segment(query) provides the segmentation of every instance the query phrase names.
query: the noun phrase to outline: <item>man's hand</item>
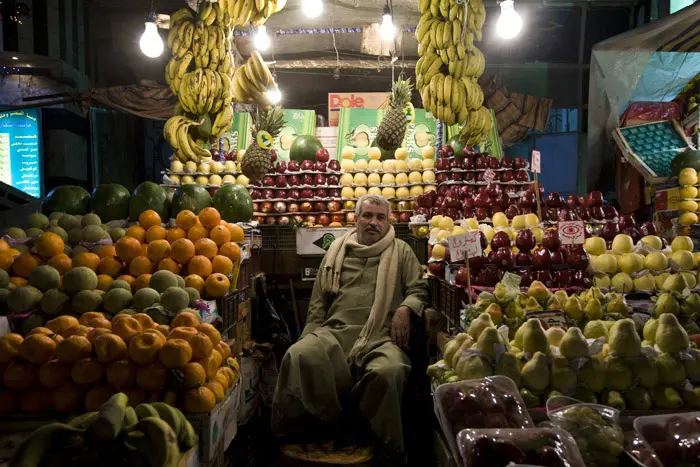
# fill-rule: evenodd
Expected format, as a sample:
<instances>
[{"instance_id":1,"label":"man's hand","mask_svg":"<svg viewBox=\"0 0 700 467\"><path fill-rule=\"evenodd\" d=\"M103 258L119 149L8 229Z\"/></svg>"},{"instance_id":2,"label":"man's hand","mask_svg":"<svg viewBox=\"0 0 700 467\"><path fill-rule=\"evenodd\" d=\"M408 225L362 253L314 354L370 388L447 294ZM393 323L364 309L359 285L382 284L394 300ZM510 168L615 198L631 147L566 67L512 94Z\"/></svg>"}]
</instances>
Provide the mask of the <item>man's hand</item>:
<instances>
[{"instance_id":1,"label":"man's hand","mask_svg":"<svg viewBox=\"0 0 700 467\"><path fill-rule=\"evenodd\" d=\"M410 320L410 309L404 306L396 309L392 320L391 333L392 342L401 348L406 348L409 342L411 321Z\"/></svg>"}]
</instances>

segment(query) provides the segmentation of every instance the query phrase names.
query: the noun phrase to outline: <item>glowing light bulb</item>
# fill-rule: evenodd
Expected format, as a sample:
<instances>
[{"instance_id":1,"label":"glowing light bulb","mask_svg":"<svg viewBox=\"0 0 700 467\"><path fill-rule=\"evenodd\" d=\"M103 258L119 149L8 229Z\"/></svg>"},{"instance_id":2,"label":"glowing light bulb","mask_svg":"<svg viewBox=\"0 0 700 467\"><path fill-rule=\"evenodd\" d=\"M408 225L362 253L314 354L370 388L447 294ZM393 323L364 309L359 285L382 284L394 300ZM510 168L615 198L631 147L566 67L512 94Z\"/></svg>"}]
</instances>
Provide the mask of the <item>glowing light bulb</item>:
<instances>
[{"instance_id":1,"label":"glowing light bulb","mask_svg":"<svg viewBox=\"0 0 700 467\"><path fill-rule=\"evenodd\" d=\"M142 52L149 58L155 58L161 55L164 49L163 41L158 32L158 28L154 22L145 22L145 30L140 39L139 45Z\"/></svg>"},{"instance_id":2,"label":"glowing light bulb","mask_svg":"<svg viewBox=\"0 0 700 467\"><path fill-rule=\"evenodd\" d=\"M309 18L317 18L322 14L323 10L323 0L302 0L302 10L305 16Z\"/></svg>"},{"instance_id":3,"label":"glowing light bulb","mask_svg":"<svg viewBox=\"0 0 700 467\"><path fill-rule=\"evenodd\" d=\"M513 0L504 0L500 2L501 12L499 19L498 19L496 27L498 35L505 39L512 39L518 35L522 28L522 20L519 14L515 11Z\"/></svg>"},{"instance_id":4,"label":"glowing light bulb","mask_svg":"<svg viewBox=\"0 0 700 467\"><path fill-rule=\"evenodd\" d=\"M270 38L266 31L266 26L263 25L258 27L258 29L254 37L254 44L255 48L259 51L263 51L267 50L270 46Z\"/></svg>"},{"instance_id":5,"label":"glowing light bulb","mask_svg":"<svg viewBox=\"0 0 700 467\"><path fill-rule=\"evenodd\" d=\"M395 35L395 30L391 14L389 10L386 8L383 17L382 22L379 29L380 37L381 39L386 41L393 40Z\"/></svg>"},{"instance_id":6,"label":"glowing light bulb","mask_svg":"<svg viewBox=\"0 0 700 467\"><path fill-rule=\"evenodd\" d=\"M270 88L267 92L266 90L265 96L268 102L272 105L274 105L280 102L282 98L281 92L276 88Z\"/></svg>"}]
</instances>

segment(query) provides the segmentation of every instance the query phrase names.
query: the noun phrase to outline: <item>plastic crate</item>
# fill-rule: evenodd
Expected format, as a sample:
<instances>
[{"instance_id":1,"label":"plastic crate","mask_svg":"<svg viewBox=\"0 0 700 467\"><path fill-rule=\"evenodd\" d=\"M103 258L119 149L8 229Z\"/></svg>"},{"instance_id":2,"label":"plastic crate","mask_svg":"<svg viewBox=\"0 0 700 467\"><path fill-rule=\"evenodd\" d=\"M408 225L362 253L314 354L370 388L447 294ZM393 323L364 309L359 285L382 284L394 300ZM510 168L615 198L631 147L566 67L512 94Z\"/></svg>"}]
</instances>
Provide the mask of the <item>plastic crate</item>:
<instances>
[{"instance_id":1,"label":"plastic crate","mask_svg":"<svg viewBox=\"0 0 700 467\"><path fill-rule=\"evenodd\" d=\"M225 332L234 326L238 320L238 300L239 292L229 293L222 297L216 299L217 311L222 318L223 319L222 332Z\"/></svg>"},{"instance_id":2,"label":"plastic crate","mask_svg":"<svg viewBox=\"0 0 700 467\"><path fill-rule=\"evenodd\" d=\"M421 264L426 264L428 260L428 243L427 238L419 238L412 235L409 235L407 242L414 252L420 263Z\"/></svg>"},{"instance_id":3,"label":"plastic crate","mask_svg":"<svg viewBox=\"0 0 700 467\"><path fill-rule=\"evenodd\" d=\"M237 281L236 288L237 291L241 291L249 286L251 273L251 260L249 259L242 262L241 261L240 270Z\"/></svg>"},{"instance_id":4,"label":"plastic crate","mask_svg":"<svg viewBox=\"0 0 700 467\"><path fill-rule=\"evenodd\" d=\"M395 233L395 238L402 239L400 240L408 241L410 234L409 223L397 223L393 225Z\"/></svg>"},{"instance_id":5,"label":"plastic crate","mask_svg":"<svg viewBox=\"0 0 700 467\"><path fill-rule=\"evenodd\" d=\"M261 232L262 240L262 251L296 251L296 233L293 227L288 225L261 225L259 228Z\"/></svg>"},{"instance_id":6,"label":"plastic crate","mask_svg":"<svg viewBox=\"0 0 700 467\"><path fill-rule=\"evenodd\" d=\"M441 280L435 276L429 275L428 278L430 298L433 308L440 310L440 294Z\"/></svg>"},{"instance_id":7,"label":"plastic crate","mask_svg":"<svg viewBox=\"0 0 700 467\"><path fill-rule=\"evenodd\" d=\"M460 322L460 312L462 308L462 303L467 300L466 292L462 288L450 284L443 280L440 283L440 292L439 305L438 309L444 314L448 321L449 328L458 327Z\"/></svg>"}]
</instances>

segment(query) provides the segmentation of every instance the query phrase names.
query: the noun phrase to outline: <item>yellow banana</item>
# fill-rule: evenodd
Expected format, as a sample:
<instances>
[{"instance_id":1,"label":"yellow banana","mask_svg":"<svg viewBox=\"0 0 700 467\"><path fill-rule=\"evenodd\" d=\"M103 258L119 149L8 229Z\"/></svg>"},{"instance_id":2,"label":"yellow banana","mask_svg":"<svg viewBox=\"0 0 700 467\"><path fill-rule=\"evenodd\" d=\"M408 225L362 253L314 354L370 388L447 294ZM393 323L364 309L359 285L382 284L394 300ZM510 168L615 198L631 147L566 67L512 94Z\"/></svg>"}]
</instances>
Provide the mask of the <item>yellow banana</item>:
<instances>
[{"instance_id":1,"label":"yellow banana","mask_svg":"<svg viewBox=\"0 0 700 467\"><path fill-rule=\"evenodd\" d=\"M438 23L435 34L437 42L437 45L436 45L438 49L442 49L445 47L444 42L444 33L445 23L441 21Z\"/></svg>"},{"instance_id":2,"label":"yellow banana","mask_svg":"<svg viewBox=\"0 0 700 467\"><path fill-rule=\"evenodd\" d=\"M438 79L436 83L437 97L438 103L442 104L444 101L444 84L445 76L441 74L438 74Z\"/></svg>"},{"instance_id":3,"label":"yellow banana","mask_svg":"<svg viewBox=\"0 0 700 467\"><path fill-rule=\"evenodd\" d=\"M179 464L180 452L177 442L178 436L164 420L154 417L147 417L140 421L132 427L125 437L125 442L128 447L132 448L136 451L144 454L148 461L148 465L152 467L175 467Z\"/></svg>"},{"instance_id":4,"label":"yellow banana","mask_svg":"<svg viewBox=\"0 0 700 467\"><path fill-rule=\"evenodd\" d=\"M213 10L213 4L207 1L203 1L200 7L199 8L198 19L206 24L206 21L208 17Z\"/></svg>"},{"instance_id":5,"label":"yellow banana","mask_svg":"<svg viewBox=\"0 0 700 467\"><path fill-rule=\"evenodd\" d=\"M174 29L177 24L181 21L187 19L191 20L194 19L194 15L192 11L188 8L182 8L170 15L170 26L171 30Z\"/></svg>"},{"instance_id":6,"label":"yellow banana","mask_svg":"<svg viewBox=\"0 0 700 467\"><path fill-rule=\"evenodd\" d=\"M452 81L452 77L449 74L444 78L443 83L443 97L448 106L451 106Z\"/></svg>"},{"instance_id":7,"label":"yellow banana","mask_svg":"<svg viewBox=\"0 0 700 467\"><path fill-rule=\"evenodd\" d=\"M452 43L452 22L449 22L449 21L444 23L443 32L443 43L445 48L449 47Z\"/></svg>"}]
</instances>

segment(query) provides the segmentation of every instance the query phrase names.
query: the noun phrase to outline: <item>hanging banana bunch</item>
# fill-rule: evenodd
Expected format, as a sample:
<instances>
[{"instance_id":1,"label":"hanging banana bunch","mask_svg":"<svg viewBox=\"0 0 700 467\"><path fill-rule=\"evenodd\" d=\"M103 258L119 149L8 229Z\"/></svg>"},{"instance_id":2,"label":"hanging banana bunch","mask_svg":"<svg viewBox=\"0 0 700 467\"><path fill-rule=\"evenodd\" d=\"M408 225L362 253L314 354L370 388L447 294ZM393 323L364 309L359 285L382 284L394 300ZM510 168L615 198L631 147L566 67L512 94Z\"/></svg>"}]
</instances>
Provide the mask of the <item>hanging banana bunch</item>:
<instances>
[{"instance_id":1,"label":"hanging banana bunch","mask_svg":"<svg viewBox=\"0 0 700 467\"><path fill-rule=\"evenodd\" d=\"M482 0L470 0L464 3L459 3L455 0L419 0L419 7L422 14L416 30L416 37L419 43L418 50L420 57L416 65L417 87L421 95L424 108L447 125L464 124L463 131L465 140L478 142L490 130L491 122L488 110L482 107L484 96L477 80L484 72L485 60L481 51L474 45L474 41L480 41L482 37L482 30L485 19L485 10Z\"/></svg>"},{"instance_id":2,"label":"hanging banana bunch","mask_svg":"<svg viewBox=\"0 0 700 467\"><path fill-rule=\"evenodd\" d=\"M272 14L281 10L286 5L286 0L231 0L228 4L228 12L233 21L233 26L245 26L250 22L256 27L264 24Z\"/></svg>"},{"instance_id":3,"label":"hanging banana bunch","mask_svg":"<svg viewBox=\"0 0 700 467\"><path fill-rule=\"evenodd\" d=\"M277 85L269 69L258 52L253 50L250 58L241 66L236 69L232 80L235 94L238 101L246 103L256 103L262 107L267 108L276 103L271 101L269 96L271 92L279 92Z\"/></svg>"}]
</instances>

